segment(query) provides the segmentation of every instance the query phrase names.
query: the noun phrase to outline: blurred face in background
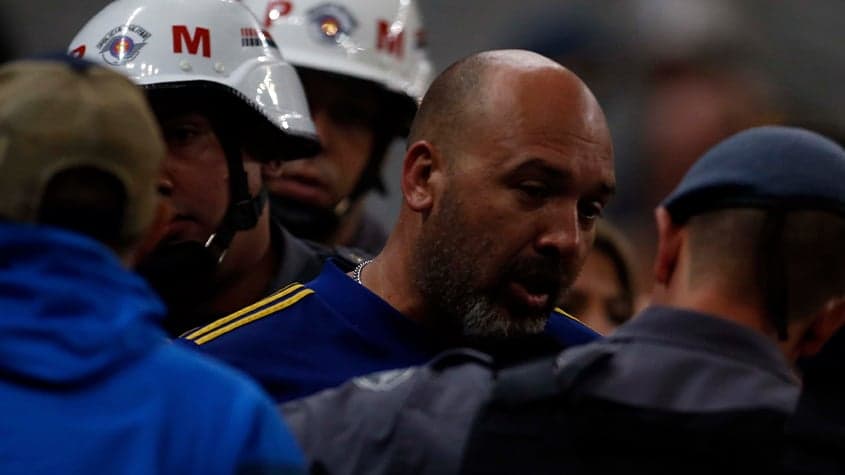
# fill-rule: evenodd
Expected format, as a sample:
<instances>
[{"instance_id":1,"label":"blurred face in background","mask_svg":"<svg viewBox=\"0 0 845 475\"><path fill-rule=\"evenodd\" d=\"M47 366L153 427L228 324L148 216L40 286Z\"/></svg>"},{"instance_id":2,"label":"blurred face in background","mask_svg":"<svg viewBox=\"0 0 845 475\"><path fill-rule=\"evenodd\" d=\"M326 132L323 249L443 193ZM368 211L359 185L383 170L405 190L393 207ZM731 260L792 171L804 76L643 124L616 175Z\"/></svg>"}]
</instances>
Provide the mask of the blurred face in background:
<instances>
[{"instance_id":1,"label":"blurred face in background","mask_svg":"<svg viewBox=\"0 0 845 475\"><path fill-rule=\"evenodd\" d=\"M374 126L379 109L380 93L375 85L330 74L307 70L299 71L308 100L310 109L322 146L322 153L312 158L284 162L281 166L281 173L276 177L265 177L269 191L288 200L319 209L333 210L342 200L351 194L361 178L372 151L375 138Z\"/></svg>"},{"instance_id":2,"label":"blurred face in background","mask_svg":"<svg viewBox=\"0 0 845 475\"><path fill-rule=\"evenodd\" d=\"M621 270L611 255L601 248L594 248L592 252L588 255L581 272L573 285L564 295L560 302L560 307L576 317L594 330L603 335L607 335L631 317L634 312L634 304L632 295L623 282Z\"/></svg>"}]
</instances>

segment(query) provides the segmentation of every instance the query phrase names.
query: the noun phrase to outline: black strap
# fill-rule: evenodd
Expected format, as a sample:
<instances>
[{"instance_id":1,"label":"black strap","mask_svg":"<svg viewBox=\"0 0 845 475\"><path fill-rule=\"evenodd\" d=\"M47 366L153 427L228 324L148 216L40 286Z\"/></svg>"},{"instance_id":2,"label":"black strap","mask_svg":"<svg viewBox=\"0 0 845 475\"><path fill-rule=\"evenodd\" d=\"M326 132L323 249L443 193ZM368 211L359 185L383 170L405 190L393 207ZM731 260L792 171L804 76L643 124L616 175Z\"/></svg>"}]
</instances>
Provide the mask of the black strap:
<instances>
[{"instance_id":1,"label":"black strap","mask_svg":"<svg viewBox=\"0 0 845 475\"><path fill-rule=\"evenodd\" d=\"M248 178L242 163L240 142L224 129L220 127L215 127L215 131L221 144L226 159L229 176L229 183L230 195L228 208L220 225L204 245L215 253L218 262L222 261L233 239L236 232L251 229L256 225L268 198L266 189L262 188L256 196L251 196L248 187Z\"/></svg>"}]
</instances>

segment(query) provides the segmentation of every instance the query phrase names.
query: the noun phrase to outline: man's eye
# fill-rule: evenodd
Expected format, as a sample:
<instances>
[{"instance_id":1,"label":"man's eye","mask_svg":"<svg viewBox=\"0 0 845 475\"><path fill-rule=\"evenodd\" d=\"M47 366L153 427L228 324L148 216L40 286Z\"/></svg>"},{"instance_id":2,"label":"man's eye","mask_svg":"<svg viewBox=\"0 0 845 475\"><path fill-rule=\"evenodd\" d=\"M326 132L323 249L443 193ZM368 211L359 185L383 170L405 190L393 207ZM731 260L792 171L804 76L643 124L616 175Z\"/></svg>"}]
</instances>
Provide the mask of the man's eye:
<instances>
[{"instance_id":1,"label":"man's eye","mask_svg":"<svg viewBox=\"0 0 845 475\"><path fill-rule=\"evenodd\" d=\"M594 221L602 216L603 209L603 205L598 202L593 201L591 202L585 202L579 203L579 216L586 221Z\"/></svg>"},{"instance_id":2,"label":"man's eye","mask_svg":"<svg viewBox=\"0 0 845 475\"><path fill-rule=\"evenodd\" d=\"M167 143L173 145L185 145L196 139L200 132L196 128L188 126L177 126L167 128L164 133Z\"/></svg>"},{"instance_id":3,"label":"man's eye","mask_svg":"<svg viewBox=\"0 0 845 475\"><path fill-rule=\"evenodd\" d=\"M548 197L551 193L551 189L544 183L537 181L527 181L519 183L518 188L524 194L531 198L538 199L542 199Z\"/></svg>"}]
</instances>

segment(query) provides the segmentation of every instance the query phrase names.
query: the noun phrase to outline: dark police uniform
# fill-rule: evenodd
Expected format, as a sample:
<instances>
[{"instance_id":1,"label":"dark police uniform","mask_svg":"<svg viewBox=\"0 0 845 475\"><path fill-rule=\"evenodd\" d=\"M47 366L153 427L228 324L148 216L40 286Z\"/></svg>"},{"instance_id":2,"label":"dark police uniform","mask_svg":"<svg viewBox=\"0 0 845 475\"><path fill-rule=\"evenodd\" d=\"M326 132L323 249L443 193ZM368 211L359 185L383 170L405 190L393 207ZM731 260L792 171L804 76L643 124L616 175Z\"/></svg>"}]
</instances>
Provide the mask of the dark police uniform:
<instances>
[{"instance_id":1,"label":"dark police uniform","mask_svg":"<svg viewBox=\"0 0 845 475\"><path fill-rule=\"evenodd\" d=\"M355 378L339 387L325 390L309 397L288 402L280 407L280 411L309 461L311 473L352 474L391 474L444 475L457 473L465 441L473 418L493 383L493 359L487 355L470 349L453 349L439 355L426 365L383 372Z\"/></svg>"},{"instance_id":2,"label":"dark police uniform","mask_svg":"<svg viewBox=\"0 0 845 475\"><path fill-rule=\"evenodd\" d=\"M842 376L845 372L845 329L840 329L835 336L826 343L820 353L802 363L802 393L795 412L789 419L786 429L785 472L790 474L813 475L829 475L845 473L845 400L845 381Z\"/></svg>"},{"instance_id":3,"label":"dark police uniform","mask_svg":"<svg viewBox=\"0 0 845 475\"><path fill-rule=\"evenodd\" d=\"M356 378L345 384L281 406L284 417L313 466L334 474L450 473L647 473L632 470L634 466L662 473L661 468L694 470L685 456L703 446L714 456L732 442L742 441L740 454L720 453L718 460L731 460L731 455L744 455L778 431L798 398L799 382L775 344L754 331L719 318L678 309L652 307L639 315L605 340L564 351L561 355L497 371L490 357L468 350L452 350L437 357L429 365ZM735 427L735 432L726 436L719 431Z\"/></svg>"},{"instance_id":4,"label":"dark police uniform","mask_svg":"<svg viewBox=\"0 0 845 475\"><path fill-rule=\"evenodd\" d=\"M557 360L514 369L500 375L492 390L492 397L479 412L465 446L462 473L602 474L643 473L774 473L779 468L783 426L798 398L801 385L774 341L750 329L715 316L667 307L650 307L617 330L608 340L566 351Z\"/></svg>"},{"instance_id":5,"label":"dark police uniform","mask_svg":"<svg viewBox=\"0 0 845 475\"><path fill-rule=\"evenodd\" d=\"M274 245L280 247L281 263L280 268L270 285L267 292L268 295L280 289L293 282L308 282L318 276L326 260L333 259L344 271L350 271L358 264L371 256L358 249L340 246L332 247L299 238L290 233L276 220L271 220L271 234Z\"/></svg>"},{"instance_id":6,"label":"dark police uniform","mask_svg":"<svg viewBox=\"0 0 845 475\"><path fill-rule=\"evenodd\" d=\"M185 339L194 343L203 351L225 361L252 376L279 402L304 396L322 389L335 386L353 377L384 370L422 364L444 349L422 326L404 316L375 294L356 282L330 261L316 279L305 285L294 284L255 304L198 330L186 334ZM546 329L561 348L584 343L598 338L597 334L559 309L552 314Z\"/></svg>"}]
</instances>

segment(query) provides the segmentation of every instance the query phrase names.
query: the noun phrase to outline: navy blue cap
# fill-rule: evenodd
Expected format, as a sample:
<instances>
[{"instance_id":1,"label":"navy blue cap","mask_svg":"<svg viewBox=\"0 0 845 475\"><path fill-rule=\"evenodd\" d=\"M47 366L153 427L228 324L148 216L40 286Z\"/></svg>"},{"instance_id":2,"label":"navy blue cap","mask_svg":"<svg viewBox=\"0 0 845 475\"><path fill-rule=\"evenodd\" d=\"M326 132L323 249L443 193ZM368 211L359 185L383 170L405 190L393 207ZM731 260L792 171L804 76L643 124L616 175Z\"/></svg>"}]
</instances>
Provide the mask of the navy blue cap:
<instances>
[{"instance_id":1,"label":"navy blue cap","mask_svg":"<svg viewBox=\"0 0 845 475\"><path fill-rule=\"evenodd\" d=\"M749 129L732 136L713 147L694 164L676 188L662 203L676 223L681 224L691 217L705 212L730 208L755 208L793 210L819 210L833 212L845 217L845 150L833 141L817 133L795 127L768 126Z\"/></svg>"}]
</instances>

